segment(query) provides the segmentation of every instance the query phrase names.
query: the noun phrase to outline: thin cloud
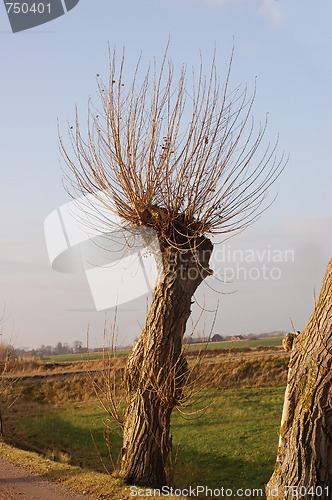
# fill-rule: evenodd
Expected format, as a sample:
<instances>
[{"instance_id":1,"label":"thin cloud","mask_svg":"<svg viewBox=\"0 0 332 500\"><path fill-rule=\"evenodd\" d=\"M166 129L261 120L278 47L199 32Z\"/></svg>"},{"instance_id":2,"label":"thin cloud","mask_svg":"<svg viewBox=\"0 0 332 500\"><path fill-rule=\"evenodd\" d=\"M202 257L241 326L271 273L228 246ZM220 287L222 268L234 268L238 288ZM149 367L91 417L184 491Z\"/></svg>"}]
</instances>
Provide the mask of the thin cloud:
<instances>
[{"instance_id":1,"label":"thin cloud","mask_svg":"<svg viewBox=\"0 0 332 500\"><path fill-rule=\"evenodd\" d=\"M279 28L284 22L284 15L279 6L276 0L261 0L259 10L258 8L258 13L272 24L274 27ZM210 5L224 5L237 4L244 3L244 0L196 0L198 1L206 3Z\"/></svg>"},{"instance_id":2,"label":"thin cloud","mask_svg":"<svg viewBox=\"0 0 332 500\"><path fill-rule=\"evenodd\" d=\"M260 7L258 11L261 16L266 18L269 22L271 22L274 27L279 28L284 22L284 16L277 3L277 0L262 0L261 6Z\"/></svg>"}]
</instances>

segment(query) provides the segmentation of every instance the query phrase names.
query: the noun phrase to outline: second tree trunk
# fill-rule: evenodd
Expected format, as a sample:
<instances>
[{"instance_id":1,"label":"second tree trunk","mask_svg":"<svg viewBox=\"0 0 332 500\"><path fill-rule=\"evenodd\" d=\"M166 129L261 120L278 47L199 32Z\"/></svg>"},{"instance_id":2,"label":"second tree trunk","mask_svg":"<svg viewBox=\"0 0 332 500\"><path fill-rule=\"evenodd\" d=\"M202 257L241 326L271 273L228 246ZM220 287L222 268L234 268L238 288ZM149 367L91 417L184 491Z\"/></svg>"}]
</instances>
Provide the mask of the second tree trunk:
<instances>
[{"instance_id":1,"label":"second tree trunk","mask_svg":"<svg viewBox=\"0 0 332 500\"><path fill-rule=\"evenodd\" d=\"M288 349L291 354L280 436L277 460L274 473L266 487L267 499L291 499L296 498L325 500L332 497L332 336L332 259L327 270L317 304L307 326L301 334L289 338Z\"/></svg>"}]
</instances>

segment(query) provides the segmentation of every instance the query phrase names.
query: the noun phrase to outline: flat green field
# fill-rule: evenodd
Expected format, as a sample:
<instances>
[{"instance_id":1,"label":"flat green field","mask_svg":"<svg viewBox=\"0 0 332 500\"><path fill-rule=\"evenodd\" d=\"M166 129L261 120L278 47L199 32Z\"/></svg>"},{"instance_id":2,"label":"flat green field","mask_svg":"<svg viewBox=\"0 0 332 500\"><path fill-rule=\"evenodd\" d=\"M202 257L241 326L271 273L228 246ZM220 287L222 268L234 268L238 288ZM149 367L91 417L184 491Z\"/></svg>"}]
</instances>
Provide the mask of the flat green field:
<instances>
[{"instance_id":1,"label":"flat green field","mask_svg":"<svg viewBox=\"0 0 332 500\"><path fill-rule=\"evenodd\" d=\"M187 414L184 419L174 411L172 419L173 450L177 451L174 484L178 487L186 487L190 485L206 485L217 488L264 488L272 473L276 457L278 437L284 393L284 387L259 387L242 389L224 389L206 392L199 404L187 409ZM104 438L104 422L108 416L96 405L90 404L53 408L42 406L38 408L21 410L12 423L12 429L15 436L16 444L41 452L50 458L96 470L103 471L102 459L107 469L113 469ZM108 437L112 446L113 461L116 463L121 447L121 430L113 426ZM189 414L199 408L206 408L200 417Z\"/></svg>"},{"instance_id":2,"label":"flat green field","mask_svg":"<svg viewBox=\"0 0 332 500\"><path fill-rule=\"evenodd\" d=\"M283 337L272 337L270 338L264 338L256 340L247 340L233 341L215 342L196 344L191 344L186 347L190 350L198 350L203 347L209 349L225 349L249 347L253 348L261 346L264 347L277 346L281 346ZM65 362L84 361L88 359L88 358L92 360L99 359L104 355L98 351L97 353L83 354L77 354L57 355L44 357L41 361L45 363L48 362ZM114 353L115 357L120 357L128 355L129 350L119 350Z\"/></svg>"},{"instance_id":3,"label":"flat green field","mask_svg":"<svg viewBox=\"0 0 332 500\"><path fill-rule=\"evenodd\" d=\"M50 362L57 362L61 363L65 362L86 361L89 359L92 360L97 360L103 358L103 353L99 352L94 353L85 354L77 354L55 355L49 356L41 358L41 362L45 363ZM127 355L129 351L127 350L118 350L120 351L115 351L114 356L117 358L122 357ZM105 356L107 356L108 351L105 350Z\"/></svg>"},{"instance_id":4,"label":"flat green field","mask_svg":"<svg viewBox=\"0 0 332 500\"><path fill-rule=\"evenodd\" d=\"M219 342L213 342L201 344L190 344L188 347L189 350L195 350L199 349L203 346L205 346L209 349L224 349L239 348L248 347L253 348L261 346L264 347L281 346L282 344L283 337L273 337L269 338L265 338L254 340L227 341Z\"/></svg>"}]
</instances>

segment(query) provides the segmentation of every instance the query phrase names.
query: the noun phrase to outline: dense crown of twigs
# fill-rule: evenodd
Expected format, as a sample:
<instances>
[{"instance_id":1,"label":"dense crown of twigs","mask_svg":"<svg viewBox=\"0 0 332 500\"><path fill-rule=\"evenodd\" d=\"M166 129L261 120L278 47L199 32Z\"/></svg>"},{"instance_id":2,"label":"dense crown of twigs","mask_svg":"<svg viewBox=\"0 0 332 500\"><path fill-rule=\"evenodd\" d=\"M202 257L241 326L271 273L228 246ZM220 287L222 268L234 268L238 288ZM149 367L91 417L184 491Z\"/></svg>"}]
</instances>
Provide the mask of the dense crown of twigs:
<instances>
[{"instance_id":1,"label":"dense crown of twigs","mask_svg":"<svg viewBox=\"0 0 332 500\"><path fill-rule=\"evenodd\" d=\"M93 193L106 209L116 210L124 227L145 226L155 228L161 244L180 250L201 236L229 232L246 227L256 219L263 209L262 204L269 187L279 175L286 163L283 155L277 160L276 153L277 142L264 147L262 143L266 129L266 122L255 132L251 115L255 94L248 96L247 88L229 91L232 54L224 84L219 83L214 56L208 77L204 76L202 60L198 77L193 73L190 91L187 86L186 67L182 66L179 77L175 81L173 63L167 60L167 49L160 68L155 65L148 69L141 85L137 82L141 64L139 60L130 85L124 81L124 52L118 69L115 50L109 57L110 72L107 86L98 78L98 88L102 108L89 105L88 130L87 141L82 138L76 110L76 126L69 129L74 158L70 156L60 136L60 148L69 169L67 189L71 195ZM113 225L102 210L100 216L104 223Z\"/></svg>"}]
</instances>

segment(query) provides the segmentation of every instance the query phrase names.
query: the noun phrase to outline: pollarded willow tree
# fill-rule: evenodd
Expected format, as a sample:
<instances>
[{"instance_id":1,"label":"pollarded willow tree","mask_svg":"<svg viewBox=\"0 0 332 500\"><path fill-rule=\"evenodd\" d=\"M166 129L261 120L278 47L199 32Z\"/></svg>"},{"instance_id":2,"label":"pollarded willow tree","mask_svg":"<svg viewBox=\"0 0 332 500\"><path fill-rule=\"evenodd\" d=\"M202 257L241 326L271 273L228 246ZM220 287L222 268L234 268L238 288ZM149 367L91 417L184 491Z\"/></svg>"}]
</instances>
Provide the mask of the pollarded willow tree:
<instances>
[{"instance_id":1,"label":"pollarded willow tree","mask_svg":"<svg viewBox=\"0 0 332 500\"><path fill-rule=\"evenodd\" d=\"M286 346L290 353L290 360L287 385L284 403L277 460L274 473L269 482L266 489L268 499L276 498L278 499L307 498L327 500L332 495L332 259L328 266L319 297L312 315L305 329L298 335L290 334Z\"/></svg>"},{"instance_id":2,"label":"pollarded willow tree","mask_svg":"<svg viewBox=\"0 0 332 500\"><path fill-rule=\"evenodd\" d=\"M246 227L256 219L264 208L262 204L268 189L280 173L285 164L284 156L276 157L277 140L273 146L263 144L267 120L255 130L252 115L255 92L249 97L246 88L229 91L232 54L224 83L219 82L214 56L208 75L204 77L202 62L197 77L193 72L190 87L187 83L186 70L184 65L175 79L173 62L167 60L167 49L159 69L156 63L146 71L139 85L140 60L129 84L124 79L124 53L117 68L115 51L109 58L110 74L106 85L97 77L101 107L89 105L88 136L86 140L82 136L77 113L75 126L70 129L71 144L74 154L70 154L60 138L60 146L68 168L69 191L72 195L91 194L107 209L116 211L126 229L141 227L153 228L158 238L160 249L158 264L159 274L146 324L128 359L124 376L127 400L127 406L123 421L123 439L121 473L128 483L159 487L167 483L166 463L171 449L170 420L172 409L181 404L187 368L182 349L182 340L191 310L192 296L202 281L213 272L208 266L213 247L210 238L213 234L229 233ZM112 229L112 220L104 220L105 225Z\"/></svg>"}]
</instances>

